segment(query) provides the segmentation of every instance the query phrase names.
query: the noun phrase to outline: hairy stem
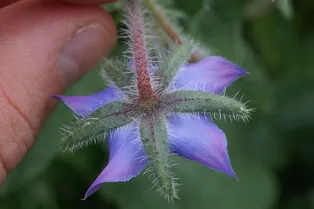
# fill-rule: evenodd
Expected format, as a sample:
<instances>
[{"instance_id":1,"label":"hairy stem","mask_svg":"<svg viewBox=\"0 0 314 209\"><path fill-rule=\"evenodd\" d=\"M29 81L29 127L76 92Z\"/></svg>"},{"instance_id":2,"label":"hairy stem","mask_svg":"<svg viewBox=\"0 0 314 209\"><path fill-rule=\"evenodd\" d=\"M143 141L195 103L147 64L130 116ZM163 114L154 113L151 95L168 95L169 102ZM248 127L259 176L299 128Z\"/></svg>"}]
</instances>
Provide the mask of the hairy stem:
<instances>
[{"instance_id":1,"label":"hairy stem","mask_svg":"<svg viewBox=\"0 0 314 209\"><path fill-rule=\"evenodd\" d=\"M146 5L151 11L154 16L161 27L171 39L173 42L179 45L183 44L183 41L179 35L175 30L169 21L167 21L160 10L157 6L153 1L154 0L144 0L144 1ZM190 58L190 62L194 63L199 61L202 57L201 57L199 52L195 50L191 52Z\"/></svg>"},{"instance_id":2,"label":"hairy stem","mask_svg":"<svg viewBox=\"0 0 314 209\"><path fill-rule=\"evenodd\" d=\"M160 25L165 31L168 35L176 44L181 45L183 42L177 33L172 27L168 21L164 18L161 12L154 3L153 0L144 0L145 3L157 20Z\"/></svg>"},{"instance_id":3,"label":"hairy stem","mask_svg":"<svg viewBox=\"0 0 314 209\"><path fill-rule=\"evenodd\" d=\"M127 6L129 13L129 27L131 42L131 46L132 56L134 63L136 71L137 80L137 84L139 95L139 100L145 100L154 98L154 93L151 84L149 73L149 67L150 61L149 63L148 57L145 40L145 35L143 27L144 23L143 20L143 16L141 7L140 0L127 0Z\"/></svg>"}]
</instances>

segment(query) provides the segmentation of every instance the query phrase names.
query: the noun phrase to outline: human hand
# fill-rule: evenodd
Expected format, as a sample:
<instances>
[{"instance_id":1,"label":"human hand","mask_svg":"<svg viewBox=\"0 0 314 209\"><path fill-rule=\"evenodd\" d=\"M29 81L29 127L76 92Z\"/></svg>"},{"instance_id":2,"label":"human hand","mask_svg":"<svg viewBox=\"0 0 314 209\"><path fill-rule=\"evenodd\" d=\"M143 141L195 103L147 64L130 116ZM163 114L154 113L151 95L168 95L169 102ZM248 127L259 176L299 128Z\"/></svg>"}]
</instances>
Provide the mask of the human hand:
<instances>
[{"instance_id":1,"label":"human hand","mask_svg":"<svg viewBox=\"0 0 314 209\"><path fill-rule=\"evenodd\" d=\"M5 180L8 172L12 170L32 146L45 120L56 105L56 101L50 100L51 94L60 94L70 85L76 81L83 75L95 67L102 57L108 55L116 40L116 29L110 16L96 5L100 3L112 2L114 0L67 0L61 1L37 0L21 0L17 2L10 0L0 1L0 186ZM88 1L88 5L81 5Z\"/></svg>"}]
</instances>

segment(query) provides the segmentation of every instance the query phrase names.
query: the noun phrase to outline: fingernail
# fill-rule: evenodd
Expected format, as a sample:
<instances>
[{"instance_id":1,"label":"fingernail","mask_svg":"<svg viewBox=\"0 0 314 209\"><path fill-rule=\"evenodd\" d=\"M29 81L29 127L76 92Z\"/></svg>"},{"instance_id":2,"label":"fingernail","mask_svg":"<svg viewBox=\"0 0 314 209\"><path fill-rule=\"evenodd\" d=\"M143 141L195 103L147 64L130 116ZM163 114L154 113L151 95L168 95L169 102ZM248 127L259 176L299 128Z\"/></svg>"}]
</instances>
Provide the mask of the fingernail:
<instances>
[{"instance_id":1,"label":"fingernail","mask_svg":"<svg viewBox=\"0 0 314 209\"><path fill-rule=\"evenodd\" d=\"M79 79L82 75L96 67L98 63L103 57L108 55L115 42L114 34L111 33L99 24L94 24L78 30L74 37L67 43L61 51L59 58L59 67L61 74L62 83L66 86L70 84Z\"/></svg>"}]
</instances>

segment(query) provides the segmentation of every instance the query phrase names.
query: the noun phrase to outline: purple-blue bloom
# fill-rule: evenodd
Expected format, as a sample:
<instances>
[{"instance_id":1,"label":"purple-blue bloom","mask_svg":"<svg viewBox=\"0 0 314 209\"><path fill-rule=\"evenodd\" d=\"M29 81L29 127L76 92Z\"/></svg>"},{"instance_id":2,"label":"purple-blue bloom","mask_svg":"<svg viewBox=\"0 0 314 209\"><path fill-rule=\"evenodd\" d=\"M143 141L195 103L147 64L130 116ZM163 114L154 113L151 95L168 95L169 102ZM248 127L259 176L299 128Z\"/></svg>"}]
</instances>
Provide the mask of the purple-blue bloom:
<instances>
[{"instance_id":1,"label":"purple-blue bloom","mask_svg":"<svg viewBox=\"0 0 314 209\"><path fill-rule=\"evenodd\" d=\"M67 96L55 95L54 98L62 100L76 115L83 117L90 115L93 112L103 106L111 102L119 101L120 100L124 98L124 97L123 93L113 86L109 86L104 90L98 93L87 96Z\"/></svg>"},{"instance_id":2,"label":"purple-blue bloom","mask_svg":"<svg viewBox=\"0 0 314 209\"><path fill-rule=\"evenodd\" d=\"M231 166L227 150L227 142L225 134L211 120L210 115L195 113L168 113L166 118L169 146L169 152L200 163L208 167L227 174L237 179L237 177ZM110 131L107 136L110 150L110 159L108 164L88 190L85 195L84 199L99 189L102 183L111 182L127 181L136 176L144 169L148 161L140 136L139 123L136 121L118 128ZM184 65L178 72L169 88L172 93L178 90L199 90L219 94L235 80L247 74L247 72L224 58L215 56L205 58L197 63ZM101 92L88 96L56 96L61 100L79 116L85 117L104 105L116 101L124 101L123 91L112 85Z\"/></svg>"},{"instance_id":3,"label":"purple-blue bloom","mask_svg":"<svg viewBox=\"0 0 314 209\"><path fill-rule=\"evenodd\" d=\"M175 77L171 87L170 88L170 91L179 89L184 90L198 90L219 94L224 90L234 81L240 77L247 74L243 69L222 57L216 56L210 56L203 59L196 63L191 64L187 64L179 69L179 71Z\"/></svg>"},{"instance_id":4,"label":"purple-blue bloom","mask_svg":"<svg viewBox=\"0 0 314 209\"><path fill-rule=\"evenodd\" d=\"M209 56L196 63L188 63L193 48L190 43L182 44L166 53L161 53L156 49L155 54L164 55L157 59L152 59L147 46L142 10L139 0L126 0L126 6L128 13L128 35L130 39L130 59L123 61L107 60L104 65L103 74L105 80L109 83L109 87L98 93L87 96L54 96L61 100L78 116L73 124L64 127L63 138L62 142L65 149L73 150L91 143L107 140L110 152L109 163L89 188L84 197L85 199L99 189L103 183L127 181L140 174L145 167L153 179L153 185L160 186L157 190L169 198L178 198L176 186L176 179L172 170L173 166L171 156L177 155L202 164L207 167L224 173L237 179L237 175L232 168L228 154L226 136L211 120L216 116L245 121L250 118L250 109L240 102L221 93L234 81L248 73L223 57L215 56Z\"/></svg>"}]
</instances>

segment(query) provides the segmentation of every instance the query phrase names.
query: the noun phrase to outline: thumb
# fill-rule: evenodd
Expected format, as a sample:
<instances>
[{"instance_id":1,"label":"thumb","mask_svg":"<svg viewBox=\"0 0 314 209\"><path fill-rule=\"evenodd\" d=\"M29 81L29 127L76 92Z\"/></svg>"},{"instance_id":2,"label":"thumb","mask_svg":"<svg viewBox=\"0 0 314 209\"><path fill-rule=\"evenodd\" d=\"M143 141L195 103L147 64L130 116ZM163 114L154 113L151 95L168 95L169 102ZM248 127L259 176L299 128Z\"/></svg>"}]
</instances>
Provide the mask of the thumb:
<instances>
[{"instance_id":1,"label":"thumb","mask_svg":"<svg viewBox=\"0 0 314 209\"><path fill-rule=\"evenodd\" d=\"M51 95L55 93L62 93L66 87L77 80L85 73L92 69L103 56L107 55L115 43L116 35L114 24L110 16L101 9L95 6L82 6L53 2L30 0L32 1L22 1L0 9L0 86L0 185L4 180L8 171L12 170L30 148L34 142L43 122L56 102L50 100Z\"/></svg>"}]
</instances>

